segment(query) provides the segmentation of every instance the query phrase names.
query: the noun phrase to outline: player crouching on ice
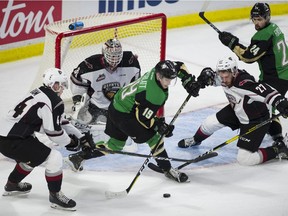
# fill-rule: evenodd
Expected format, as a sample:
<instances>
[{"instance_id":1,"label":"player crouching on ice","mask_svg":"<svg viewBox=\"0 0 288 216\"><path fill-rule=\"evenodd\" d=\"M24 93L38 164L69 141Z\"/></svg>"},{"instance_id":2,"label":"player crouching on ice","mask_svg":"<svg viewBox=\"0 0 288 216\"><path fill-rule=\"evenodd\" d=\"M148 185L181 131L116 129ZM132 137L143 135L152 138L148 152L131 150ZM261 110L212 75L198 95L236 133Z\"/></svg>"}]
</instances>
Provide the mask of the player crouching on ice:
<instances>
[{"instance_id":1,"label":"player crouching on ice","mask_svg":"<svg viewBox=\"0 0 288 216\"><path fill-rule=\"evenodd\" d=\"M61 192L62 178L62 171L63 159L61 153L39 141L35 135L35 132L45 133L52 142L60 146L64 146L69 150L79 150L79 144L84 145L87 141L86 136L84 135L66 120L63 118L64 112L64 104L60 97L64 90L68 85L68 80L66 74L58 68L51 68L44 71L43 82L44 85L33 90L14 107L8 113L5 118L0 118L0 152L7 157L15 160L17 164L14 169L10 174L7 182L4 188L5 190L3 196L22 194L29 193L32 188L32 184L21 181L31 173L34 168L45 162L45 176L47 183L49 192L49 199L52 208L74 211L76 205L75 201L67 197ZM72 137L71 139L68 134Z\"/></svg>"},{"instance_id":2,"label":"player crouching on ice","mask_svg":"<svg viewBox=\"0 0 288 216\"><path fill-rule=\"evenodd\" d=\"M175 125L169 125L164 121L157 118L156 114L159 108L163 106L168 98L168 87L173 79L177 77L181 78L182 84L188 93L197 98L200 86L195 80L195 77L188 73L184 63L166 60L160 62L149 72L137 80L119 90L116 94L108 110L108 117L105 131L110 137L107 143L98 144L95 148L86 147L77 153L69 155L67 162L74 171L81 169L83 161L91 158L100 157L106 154L97 150L97 146L103 148L107 148L111 150L122 150L129 135L135 143L148 143L155 156L164 157L168 157L167 153L164 147L164 140L159 141L162 134L166 137L171 137ZM156 160L158 165L164 171L165 176L178 182L186 182L190 180L187 175L171 167L170 161L162 160ZM153 151L158 142L158 148Z\"/></svg>"},{"instance_id":3,"label":"player crouching on ice","mask_svg":"<svg viewBox=\"0 0 288 216\"><path fill-rule=\"evenodd\" d=\"M281 95L278 91L262 81L256 82L253 76L244 70L238 69L236 60L231 57L225 57L218 61L215 71L208 67L203 69L197 80L211 80L209 85L222 86L228 100L229 104L216 113L206 118L193 137L181 140L177 145L181 148L186 148L200 145L202 141L206 139L218 130L225 127L229 127L233 130L240 129L239 134L243 134L265 121L271 119L271 110L273 106L286 118L288 114L288 102L286 98ZM260 164L278 157L284 159L288 159L287 136L282 140L275 141L273 145L265 148L260 146L266 133L269 129L271 122L238 139L237 146L238 147L237 160L240 165L250 166Z\"/></svg>"}]
</instances>

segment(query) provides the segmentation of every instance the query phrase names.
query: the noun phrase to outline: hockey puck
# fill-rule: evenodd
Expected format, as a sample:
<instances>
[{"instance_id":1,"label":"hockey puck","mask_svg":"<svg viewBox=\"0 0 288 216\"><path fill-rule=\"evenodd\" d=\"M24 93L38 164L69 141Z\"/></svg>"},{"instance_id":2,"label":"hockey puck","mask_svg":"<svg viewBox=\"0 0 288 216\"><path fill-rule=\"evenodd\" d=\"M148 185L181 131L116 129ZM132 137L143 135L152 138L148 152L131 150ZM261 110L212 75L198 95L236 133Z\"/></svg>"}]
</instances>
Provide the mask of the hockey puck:
<instances>
[{"instance_id":1,"label":"hockey puck","mask_svg":"<svg viewBox=\"0 0 288 216\"><path fill-rule=\"evenodd\" d=\"M169 198L171 195L168 193L164 193L163 196L165 198Z\"/></svg>"}]
</instances>

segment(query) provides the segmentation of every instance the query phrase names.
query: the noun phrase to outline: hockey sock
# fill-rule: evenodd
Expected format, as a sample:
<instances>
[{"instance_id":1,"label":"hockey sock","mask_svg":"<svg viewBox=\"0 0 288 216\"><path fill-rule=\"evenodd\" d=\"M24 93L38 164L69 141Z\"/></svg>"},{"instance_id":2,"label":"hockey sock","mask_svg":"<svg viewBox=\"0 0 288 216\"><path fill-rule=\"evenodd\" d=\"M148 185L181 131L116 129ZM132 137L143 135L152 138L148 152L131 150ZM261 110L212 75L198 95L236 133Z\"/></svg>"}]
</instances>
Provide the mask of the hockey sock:
<instances>
[{"instance_id":1,"label":"hockey sock","mask_svg":"<svg viewBox=\"0 0 288 216\"><path fill-rule=\"evenodd\" d=\"M9 181L13 183L18 183L22 181L26 176L30 174L30 173L33 169L32 167L24 166L24 164L22 163L17 163L14 169L10 174L8 178L8 182Z\"/></svg>"},{"instance_id":2,"label":"hockey sock","mask_svg":"<svg viewBox=\"0 0 288 216\"><path fill-rule=\"evenodd\" d=\"M48 186L48 188L50 192L59 192L61 190L62 180L63 176L61 171L61 174L56 173L52 174L53 173L47 173L46 171L45 176Z\"/></svg>"},{"instance_id":3,"label":"hockey sock","mask_svg":"<svg viewBox=\"0 0 288 216\"><path fill-rule=\"evenodd\" d=\"M113 138L110 138L108 141L108 148L114 150L121 151L125 145L126 141L127 140L123 141Z\"/></svg>"}]
</instances>

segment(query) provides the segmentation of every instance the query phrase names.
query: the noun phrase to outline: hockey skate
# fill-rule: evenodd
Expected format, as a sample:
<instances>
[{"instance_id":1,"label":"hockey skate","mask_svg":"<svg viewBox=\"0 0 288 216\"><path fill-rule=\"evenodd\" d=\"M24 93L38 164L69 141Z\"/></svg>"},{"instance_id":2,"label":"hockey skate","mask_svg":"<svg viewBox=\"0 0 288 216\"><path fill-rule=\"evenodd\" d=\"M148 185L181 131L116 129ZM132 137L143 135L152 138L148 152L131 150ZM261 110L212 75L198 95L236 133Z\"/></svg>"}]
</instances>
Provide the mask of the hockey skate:
<instances>
[{"instance_id":1,"label":"hockey skate","mask_svg":"<svg viewBox=\"0 0 288 216\"><path fill-rule=\"evenodd\" d=\"M55 193L50 192L49 199L49 200L51 204L51 208L64 210L71 211L76 211L75 206L76 206L76 202L74 200L70 199L67 197L60 191Z\"/></svg>"},{"instance_id":2,"label":"hockey skate","mask_svg":"<svg viewBox=\"0 0 288 216\"><path fill-rule=\"evenodd\" d=\"M178 171L178 170L171 167L169 171L164 171L164 173L166 177L171 179L180 183L186 182L190 182L189 177L184 173Z\"/></svg>"},{"instance_id":3,"label":"hockey skate","mask_svg":"<svg viewBox=\"0 0 288 216\"><path fill-rule=\"evenodd\" d=\"M190 138L188 138L180 140L178 143L178 147L182 148L186 148L199 145L202 143L200 142L196 142L194 139L194 137Z\"/></svg>"},{"instance_id":4,"label":"hockey skate","mask_svg":"<svg viewBox=\"0 0 288 216\"><path fill-rule=\"evenodd\" d=\"M4 188L5 192L4 190L3 196L12 196L22 194L26 194L30 192L32 188L32 185L30 183L24 182L15 183L7 182L7 183Z\"/></svg>"},{"instance_id":5,"label":"hockey skate","mask_svg":"<svg viewBox=\"0 0 288 216\"><path fill-rule=\"evenodd\" d=\"M84 170L83 169L83 167L84 159L78 154L80 153L76 153L74 154L70 154L68 157L64 158L64 162L75 172Z\"/></svg>"},{"instance_id":6,"label":"hockey skate","mask_svg":"<svg viewBox=\"0 0 288 216\"><path fill-rule=\"evenodd\" d=\"M273 146L277 148L278 152L278 157L280 160L283 159L288 160L288 147L287 149L288 142L288 138L287 133L284 138L282 139L284 140L279 140L274 142L273 145Z\"/></svg>"}]
</instances>

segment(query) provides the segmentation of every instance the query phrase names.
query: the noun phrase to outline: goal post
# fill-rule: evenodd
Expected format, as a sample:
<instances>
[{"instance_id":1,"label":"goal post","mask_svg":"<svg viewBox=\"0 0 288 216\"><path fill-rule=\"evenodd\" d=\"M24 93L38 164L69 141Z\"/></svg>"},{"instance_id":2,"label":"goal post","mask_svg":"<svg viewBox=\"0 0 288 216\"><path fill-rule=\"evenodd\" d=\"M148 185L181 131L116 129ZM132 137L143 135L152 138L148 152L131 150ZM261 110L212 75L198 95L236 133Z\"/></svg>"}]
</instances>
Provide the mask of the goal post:
<instances>
[{"instance_id":1,"label":"goal post","mask_svg":"<svg viewBox=\"0 0 288 216\"><path fill-rule=\"evenodd\" d=\"M43 73L47 68L52 67L60 68L70 76L71 72L85 59L92 55L99 54L102 52L102 46L108 39L117 38L121 42L123 51L131 51L138 56L142 75L151 69L161 60L165 60L166 46L167 19L165 14L161 13L154 14L150 13L124 12L117 12L115 13L106 13L93 15L85 17L79 17L55 22L45 26L45 42L43 55L37 76L31 88L35 88L42 84L42 77ZM73 105L68 102L72 102L72 95L69 89L64 91L62 97L66 104L66 109ZM69 25L76 22L82 22L84 27L74 30L70 30ZM163 109L161 109L159 115L163 115Z\"/></svg>"}]
</instances>

